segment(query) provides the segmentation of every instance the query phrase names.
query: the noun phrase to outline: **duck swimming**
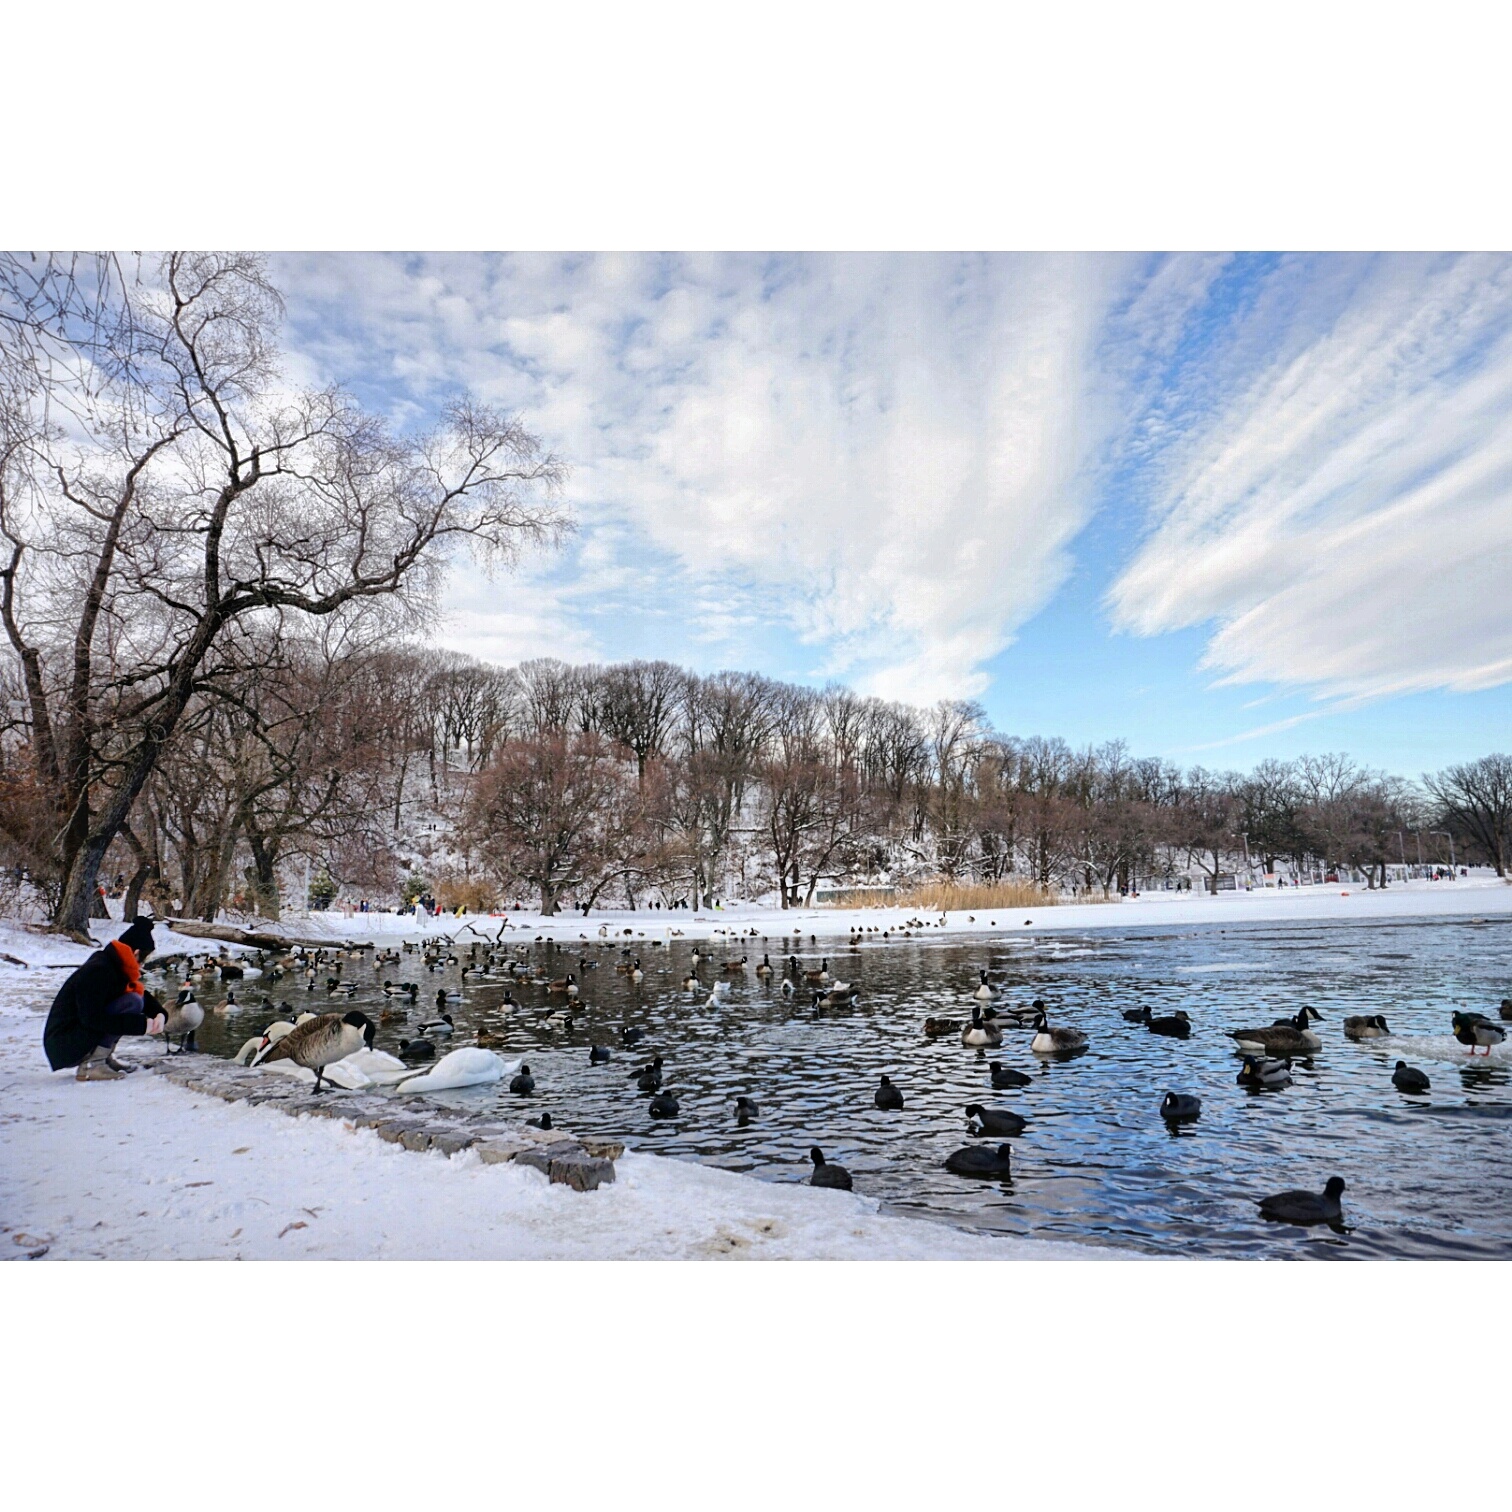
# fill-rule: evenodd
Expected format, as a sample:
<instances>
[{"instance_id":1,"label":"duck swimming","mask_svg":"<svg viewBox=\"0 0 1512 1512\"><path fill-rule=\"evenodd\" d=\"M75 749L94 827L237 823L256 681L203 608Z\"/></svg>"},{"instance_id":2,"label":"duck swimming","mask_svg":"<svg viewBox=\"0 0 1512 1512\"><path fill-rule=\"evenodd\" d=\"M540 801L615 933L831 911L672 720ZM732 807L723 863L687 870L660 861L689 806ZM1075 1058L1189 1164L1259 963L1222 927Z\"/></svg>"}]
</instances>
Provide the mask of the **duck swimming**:
<instances>
[{"instance_id":1,"label":"duck swimming","mask_svg":"<svg viewBox=\"0 0 1512 1512\"><path fill-rule=\"evenodd\" d=\"M926 1036L933 1038L962 1031L962 1022L956 1019L928 1017L924 1022L923 1031Z\"/></svg>"},{"instance_id":2,"label":"duck swimming","mask_svg":"<svg viewBox=\"0 0 1512 1512\"><path fill-rule=\"evenodd\" d=\"M983 1135L1001 1136L1021 1134L1027 1125L1027 1119L1011 1111L990 1109L978 1104L966 1105L965 1112L968 1117L976 1119L979 1126L971 1131Z\"/></svg>"},{"instance_id":3,"label":"duck swimming","mask_svg":"<svg viewBox=\"0 0 1512 1512\"><path fill-rule=\"evenodd\" d=\"M522 1064L519 1071L510 1082L509 1090L512 1094L526 1096L531 1095L535 1089L535 1080L527 1064Z\"/></svg>"},{"instance_id":4,"label":"duck swimming","mask_svg":"<svg viewBox=\"0 0 1512 1512\"><path fill-rule=\"evenodd\" d=\"M408 1063L432 1060L435 1058L435 1047L430 1041L422 1039L417 1041L402 1040L399 1049L399 1057Z\"/></svg>"},{"instance_id":5,"label":"duck swimming","mask_svg":"<svg viewBox=\"0 0 1512 1512\"><path fill-rule=\"evenodd\" d=\"M1196 1121L1201 1113L1201 1100L1197 1096L1167 1092L1160 1108L1161 1117L1169 1124L1182 1124Z\"/></svg>"},{"instance_id":6,"label":"duck swimming","mask_svg":"<svg viewBox=\"0 0 1512 1512\"><path fill-rule=\"evenodd\" d=\"M818 1146L811 1147L810 1156L814 1168L809 1180L809 1186L849 1191L853 1189L853 1183L851 1175L844 1167L826 1162L822 1151Z\"/></svg>"},{"instance_id":7,"label":"duck swimming","mask_svg":"<svg viewBox=\"0 0 1512 1512\"><path fill-rule=\"evenodd\" d=\"M993 1061L989 1066L992 1087L999 1090L1020 1088L1030 1086L1033 1079L1028 1074L1003 1066L1001 1062Z\"/></svg>"},{"instance_id":8,"label":"duck swimming","mask_svg":"<svg viewBox=\"0 0 1512 1512\"><path fill-rule=\"evenodd\" d=\"M658 1053L650 1065L635 1073L638 1090L653 1092L660 1090L663 1079L663 1057Z\"/></svg>"},{"instance_id":9,"label":"duck swimming","mask_svg":"<svg viewBox=\"0 0 1512 1512\"><path fill-rule=\"evenodd\" d=\"M1406 1061L1398 1060L1392 1078L1393 1085L1400 1091L1406 1093L1426 1093L1430 1088L1430 1078L1421 1070L1407 1065Z\"/></svg>"},{"instance_id":10,"label":"duck swimming","mask_svg":"<svg viewBox=\"0 0 1512 1512\"><path fill-rule=\"evenodd\" d=\"M736 1123L743 1128L759 1115L759 1106L747 1096L738 1096L735 1103Z\"/></svg>"},{"instance_id":11,"label":"duck swimming","mask_svg":"<svg viewBox=\"0 0 1512 1512\"><path fill-rule=\"evenodd\" d=\"M901 1091L892 1084L888 1076L882 1074L879 1085L874 1094L874 1106L880 1110L901 1110L904 1106L904 1100Z\"/></svg>"},{"instance_id":12,"label":"duck swimming","mask_svg":"<svg viewBox=\"0 0 1512 1512\"><path fill-rule=\"evenodd\" d=\"M1305 1191L1289 1191L1265 1198L1259 1204L1260 1215L1270 1220L1304 1226L1326 1223L1337 1224L1342 1221L1341 1197L1347 1185L1342 1178L1335 1176L1328 1179L1322 1194Z\"/></svg>"},{"instance_id":13,"label":"duck swimming","mask_svg":"<svg viewBox=\"0 0 1512 1512\"><path fill-rule=\"evenodd\" d=\"M1183 1039L1189 1038L1192 1026L1186 1012L1178 1009L1173 1015L1154 1017L1146 1010L1143 1022L1149 1031L1160 1036Z\"/></svg>"},{"instance_id":14,"label":"duck swimming","mask_svg":"<svg viewBox=\"0 0 1512 1512\"><path fill-rule=\"evenodd\" d=\"M983 969L979 974L979 984L973 995L976 1000L985 1002L990 1001L996 995L988 980L988 973Z\"/></svg>"},{"instance_id":15,"label":"duck swimming","mask_svg":"<svg viewBox=\"0 0 1512 1512\"><path fill-rule=\"evenodd\" d=\"M608 1063L612 1058L612 1051L606 1046L592 1045L590 1049L589 1064L594 1065Z\"/></svg>"},{"instance_id":16,"label":"duck swimming","mask_svg":"<svg viewBox=\"0 0 1512 1512\"><path fill-rule=\"evenodd\" d=\"M1276 1060L1246 1055L1236 1079L1238 1085L1254 1088L1280 1088L1292 1084L1291 1063L1289 1059Z\"/></svg>"},{"instance_id":17,"label":"duck swimming","mask_svg":"<svg viewBox=\"0 0 1512 1512\"><path fill-rule=\"evenodd\" d=\"M954 1152L944 1162L945 1168L954 1174L971 1177L991 1179L1005 1179L1011 1177L1011 1146L1005 1143L999 1145L995 1150L986 1146L975 1146L965 1147Z\"/></svg>"},{"instance_id":18,"label":"duck swimming","mask_svg":"<svg viewBox=\"0 0 1512 1512\"><path fill-rule=\"evenodd\" d=\"M663 1091L652 1097L648 1109L651 1117L659 1119L673 1118L678 1116L680 1108L678 1100L669 1092Z\"/></svg>"}]
</instances>

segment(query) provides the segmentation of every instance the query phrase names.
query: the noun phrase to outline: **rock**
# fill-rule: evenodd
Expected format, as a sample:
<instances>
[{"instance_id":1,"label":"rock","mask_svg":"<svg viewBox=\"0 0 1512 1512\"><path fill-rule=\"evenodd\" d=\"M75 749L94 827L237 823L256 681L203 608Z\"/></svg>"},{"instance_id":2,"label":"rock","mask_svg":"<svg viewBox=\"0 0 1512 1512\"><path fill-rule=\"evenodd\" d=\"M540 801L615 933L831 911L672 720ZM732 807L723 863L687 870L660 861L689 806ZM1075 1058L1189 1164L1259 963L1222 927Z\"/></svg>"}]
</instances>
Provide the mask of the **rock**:
<instances>
[{"instance_id":1,"label":"rock","mask_svg":"<svg viewBox=\"0 0 1512 1512\"><path fill-rule=\"evenodd\" d=\"M431 1134L422 1127L417 1127L406 1130L400 1135L399 1142L406 1149L417 1152L423 1152L431 1147Z\"/></svg>"},{"instance_id":2,"label":"rock","mask_svg":"<svg viewBox=\"0 0 1512 1512\"><path fill-rule=\"evenodd\" d=\"M401 1143L404 1134L421 1126L411 1120L398 1120L390 1119L380 1124L377 1128L377 1132L380 1138L391 1143Z\"/></svg>"},{"instance_id":3,"label":"rock","mask_svg":"<svg viewBox=\"0 0 1512 1512\"><path fill-rule=\"evenodd\" d=\"M581 1138L582 1147L591 1155L611 1162L623 1156L625 1145L620 1141L590 1137Z\"/></svg>"},{"instance_id":4,"label":"rock","mask_svg":"<svg viewBox=\"0 0 1512 1512\"><path fill-rule=\"evenodd\" d=\"M574 1141L563 1141L558 1137L556 1143L523 1148L514 1158L516 1164L521 1164L540 1171L549 1176L553 1159L564 1159L571 1156L585 1156L586 1152Z\"/></svg>"},{"instance_id":5,"label":"rock","mask_svg":"<svg viewBox=\"0 0 1512 1512\"><path fill-rule=\"evenodd\" d=\"M480 1141L474 1147L481 1161L488 1164L505 1163L513 1161L517 1155L527 1148L520 1142L505 1138Z\"/></svg>"},{"instance_id":6,"label":"rock","mask_svg":"<svg viewBox=\"0 0 1512 1512\"><path fill-rule=\"evenodd\" d=\"M551 1159L548 1173L551 1183L565 1184L579 1192L591 1191L601 1185L615 1181L615 1169L612 1161L585 1153L569 1155Z\"/></svg>"},{"instance_id":7,"label":"rock","mask_svg":"<svg viewBox=\"0 0 1512 1512\"><path fill-rule=\"evenodd\" d=\"M475 1141L471 1135L460 1131L444 1131L432 1135L430 1147L450 1157L472 1147Z\"/></svg>"}]
</instances>

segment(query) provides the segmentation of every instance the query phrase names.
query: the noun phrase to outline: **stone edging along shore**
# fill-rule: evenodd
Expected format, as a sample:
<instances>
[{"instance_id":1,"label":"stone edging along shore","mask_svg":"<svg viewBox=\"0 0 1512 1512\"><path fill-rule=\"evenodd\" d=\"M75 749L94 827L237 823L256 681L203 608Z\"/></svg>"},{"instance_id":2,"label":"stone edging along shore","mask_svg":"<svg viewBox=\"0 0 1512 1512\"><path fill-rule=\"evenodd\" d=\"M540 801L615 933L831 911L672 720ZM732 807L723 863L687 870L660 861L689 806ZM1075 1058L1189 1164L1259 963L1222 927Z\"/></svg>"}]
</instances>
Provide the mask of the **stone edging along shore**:
<instances>
[{"instance_id":1,"label":"stone edging along shore","mask_svg":"<svg viewBox=\"0 0 1512 1512\"><path fill-rule=\"evenodd\" d=\"M175 1056L136 1062L184 1089L226 1101L274 1109L289 1115L335 1118L361 1129L373 1129L380 1138L412 1151L435 1151L450 1157L472 1148L485 1164L512 1162L541 1171L551 1181L584 1192L615 1180L614 1161L624 1152L622 1142L576 1137L561 1131L505 1123L492 1116L443 1110L417 1097L336 1089L318 1094L305 1082L244 1067L225 1060Z\"/></svg>"}]
</instances>

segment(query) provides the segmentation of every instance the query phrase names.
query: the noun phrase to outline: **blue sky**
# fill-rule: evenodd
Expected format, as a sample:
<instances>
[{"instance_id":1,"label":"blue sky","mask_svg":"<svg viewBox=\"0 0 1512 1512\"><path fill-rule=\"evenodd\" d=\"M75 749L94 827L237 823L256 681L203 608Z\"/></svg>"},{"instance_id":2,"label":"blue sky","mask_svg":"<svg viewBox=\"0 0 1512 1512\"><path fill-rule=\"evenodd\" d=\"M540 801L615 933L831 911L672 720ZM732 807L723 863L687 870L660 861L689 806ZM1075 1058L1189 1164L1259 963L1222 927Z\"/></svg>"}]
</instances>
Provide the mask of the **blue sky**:
<instances>
[{"instance_id":1,"label":"blue sky","mask_svg":"<svg viewBox=\"0 0 1512 1512\"><path fill-rule=\"evenodd\" d=\"M574 467L567 494L580 529L567 549L494 584L459 562L449 585L440 643L506 663L536 654L597 661L657 655L704 671L737 666L814 684L834 680L913 702L976 696L1004 732L1127 741L1135 751L1217 766L1246 766L1265 756L1338 749L1406 774L1512 743L1512 258L1399 255L298 255L276 259L288 306L293 378L343 381L402 426L421 423L460 386L515 411Z\"/></svg>"}]
</instances>

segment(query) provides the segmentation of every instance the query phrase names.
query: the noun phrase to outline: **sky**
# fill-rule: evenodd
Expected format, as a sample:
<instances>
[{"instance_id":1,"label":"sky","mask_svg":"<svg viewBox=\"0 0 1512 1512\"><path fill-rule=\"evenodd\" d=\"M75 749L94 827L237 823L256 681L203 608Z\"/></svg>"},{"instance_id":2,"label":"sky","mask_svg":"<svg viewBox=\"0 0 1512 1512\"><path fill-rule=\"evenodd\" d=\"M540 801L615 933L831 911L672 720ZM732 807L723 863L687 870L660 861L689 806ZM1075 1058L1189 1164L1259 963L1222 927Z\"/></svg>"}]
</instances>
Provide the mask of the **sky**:
<instances>
[{"instance_id":1,"label":"sky","mask_svg":"<svg viewBox=\"0 0 1512 1512\"><path fill-rule=\"evenodd\" d=\"M1136 753L1220 768L1329 749L1408 775L1512 746L1512 258L1488 255L552 254L281 254L273 267L287 302L291 378L344 384L401 428L424 426L460 390L518 414L572 469L565 496L578 526L568 545L492 582L464 560L453 566L436 643L507 665L537 655L576 661L661 657L703 672L733 667L818 686L831 681L914 703L976 698L1005 734L1062 736L1077 746L1121 737Z\"/></svg>"}]
</instances>

